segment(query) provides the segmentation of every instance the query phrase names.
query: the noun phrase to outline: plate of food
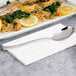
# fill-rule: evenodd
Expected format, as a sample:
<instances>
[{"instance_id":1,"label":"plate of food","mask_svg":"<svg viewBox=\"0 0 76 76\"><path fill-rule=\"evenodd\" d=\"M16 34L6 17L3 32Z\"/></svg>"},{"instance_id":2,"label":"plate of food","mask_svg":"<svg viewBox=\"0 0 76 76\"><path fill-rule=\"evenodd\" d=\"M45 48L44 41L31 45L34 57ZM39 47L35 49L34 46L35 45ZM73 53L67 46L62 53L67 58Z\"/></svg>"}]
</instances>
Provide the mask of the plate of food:
<instances>
[{"instance_id":1,"label":"plate of food","mask_svg":"<svg viewBox=\"0 0 76 76\"><path fill-rule=\"evenodd\" d=\"M0 7L1 8L0 11L0 39L3 39L11 37L25 32L36 29L37 28L44 27L42 26L47 26L49 24L54 23L58 21L74 15L76 14L76 6L71 3L67 2L69 1L53 0L28 0L24 1L22 0L19 0L15 1L6 1L6 5L3 5L7 7L3 8L3 7L4 6Z\"/></svg>"}]
</instances>

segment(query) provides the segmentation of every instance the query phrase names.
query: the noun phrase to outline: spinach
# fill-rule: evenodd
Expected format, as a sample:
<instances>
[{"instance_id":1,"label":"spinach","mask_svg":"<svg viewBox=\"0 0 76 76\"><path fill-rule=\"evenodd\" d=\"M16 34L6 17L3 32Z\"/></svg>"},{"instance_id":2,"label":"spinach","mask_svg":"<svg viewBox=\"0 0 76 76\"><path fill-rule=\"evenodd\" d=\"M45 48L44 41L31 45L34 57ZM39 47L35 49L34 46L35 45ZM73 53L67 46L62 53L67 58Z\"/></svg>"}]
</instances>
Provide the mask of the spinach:
<instances>
[{"instance_id":1,"label":"spinach","mask_svg":"<svg viewBox=\"0 0 76 76\"><path fill-rule=\"evenodd\" d=\"M50 19L54 14L54 12L50 14L52 15L49 16Z\"/></svg>"},{"instance_id":2,"label":"spinach","mask_svg":"<svg viewBox=\"0 0 76 76\"><path fill-rule=\"evenodd\" d=\"M12 23L14 19L13 19L11 15L7 14L5 15L5 19L8 23Z\"/></svg>"},{"instance_id":3,"label":"spinach","mask_svg":"<svg viewBox=\"0 0 76 76\"><path fill-rule=\"evenodd\" d=\"M60 6L61 4L58 0L56 3L56 6Z\"/></svg>"},{"instance_id":4,"label":"spinach","mask_svg":"<svg viewBox=\"0 0 76 76\"><path fill-rule=\"evenodd\" d=\"M58 2L54 3L51 5L43 9L44 11L51 12L51 15L53 15L57 10L61 4L61 2L57 1Z\"/></svg>"},{"instance_id":5,"label":"spinach","mask_svg":"<svg viewBox=\"0 0 76 76\"><path fill-rule=\"evenodd\" d=\"M25 13L24 17L27 18L30 16L30 13L25 12Z\"/></svg>"},{"instance_id":6,"label":"spinach","mask_svg":"<svg viewBox=\"0 0 76 76\"><path fill-rule=\"evenodd\" d=\"M17 25L17 22L13 22L13 25Z\"/></svg>"},{"instance_id":7,"label":"spinach","mask_svg":"<svg viewBox=\"0 0 76 76\"><path fill-rule=\"evenodd\" d=\"M42 10L49 12L50 12L50 9L47 7Z\"/></svg>"},{"instance_id":8,"label":"spinach","mask_svg":"<svg viewBox=\"0 0 76 76\"><path fill-rule=\"evenodd\" d=\"M8 1L6 3L7 5L11 3L12 2Z\"/></svg>"},{"instance_id":9,"label":"spinach","mask_svg":"<svg viewBox=\"0 0 76 76\"><path fill-rule=\"evenodd\" d=\"M30 13L29 12L25 12L20 10L15 11L12 15L12 16L15 20L16 18L20 19L25 17L25 18L30 16Z\"/></svg>"},{"instance_id":10,"label":"spinach","mask_svg":"<svg viewBox=\"0 0 76 76\"><path fill-rule=\"evenodd\" d=\"M26 18L30 16L30 13L29 12L25 12L20 10L18 10L16 11L11 14L6 14L5 17L6 22L11 23L13 23L15 25L18 23L14 22L15 19L19 19Z\"/></svg>"}]
</instances>

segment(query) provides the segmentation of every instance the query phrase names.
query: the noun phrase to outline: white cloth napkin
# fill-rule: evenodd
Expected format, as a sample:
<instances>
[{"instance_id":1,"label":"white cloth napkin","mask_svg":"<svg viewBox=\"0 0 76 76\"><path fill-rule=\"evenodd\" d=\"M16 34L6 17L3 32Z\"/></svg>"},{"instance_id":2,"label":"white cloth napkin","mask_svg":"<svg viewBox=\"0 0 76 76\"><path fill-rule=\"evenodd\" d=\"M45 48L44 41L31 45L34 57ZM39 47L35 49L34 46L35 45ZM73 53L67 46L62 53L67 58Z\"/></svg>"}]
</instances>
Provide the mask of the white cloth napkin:
<instances>
[{"instance_id":1,"label":"white cloth napkin","mask_svg":"<svg viewBox=\"0 0 76 76\"><path fill-rule=\"evenodd\" d=\"M65 28L65 26L61 24L57 24L57 25L50 27L40 31L34 33L24 37L11 41L2 45L4 50L6 50L14 56L25 65L31 64L32 63L43 58L53 54L60 51L70 47L76 44L76 33L74 33L68 38L64 40L60 41L55 41L51 39L47 39L39 40L29 43L16 47L10 48L4 48L4 46L10 45L14 45L28 42L29 41L34 40L40 38L50 37L51 38L55 32L63 28L64 26Z\"/></svg>"}]
</instances>

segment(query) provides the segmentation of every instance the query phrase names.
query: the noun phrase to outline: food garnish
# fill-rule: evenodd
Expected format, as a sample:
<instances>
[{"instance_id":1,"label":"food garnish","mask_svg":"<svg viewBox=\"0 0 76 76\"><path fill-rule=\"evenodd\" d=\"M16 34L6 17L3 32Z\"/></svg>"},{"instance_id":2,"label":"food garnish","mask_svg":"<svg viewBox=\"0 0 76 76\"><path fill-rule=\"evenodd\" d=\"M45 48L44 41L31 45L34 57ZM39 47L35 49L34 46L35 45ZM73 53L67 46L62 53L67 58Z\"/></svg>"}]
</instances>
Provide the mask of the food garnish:
<instances>
[{"instance_id":1,"label":"food garnish","mask_svg":"<svg viewBox=\"0 0 76 76\"><path fill-rule=\"evenodd\" d=\"M50 0L46 2L42 2L38 4L47 5L52 4L55 0Z\"/></svg>"},{"instance_id":2,"label":"food garnish","mask_svg":"<svg viewBox=\"0 0 76 76\"><path fill-rule=\"evenodd\" d=\"M12 2L8 1L6 3L7 5L11 3Z\"/></svg>"},{"instance_id":3,"label":"food garnish","mask_svg":"<svg viewBox=\"0 0 76 76\"><path fill-rule=\"evenodd\" d=\"M27 28L32 27L36 25L37 25L38 21L38 18L34 15L30 15L30 17L28 18L23 18L19 20L20 24L22 24L22 26Z\"/></svg>"},{"instance_id":4,"label":"food garnish","mask_svg":"<svg viewBox=\"0 0 76 76\"><path fill-rule=\"evenodd\" d=\"M70 14L76 12L76 7L75 6L67 5L62 5L59 9L59 14L62 16Z\"/></svg>"},{"instance_id":5,"label":"food garnish","mask_svg":"<svg viewBox=\"0 0 76 76\"><path fill-rule=\"evenodd\" d=\"M0 31L2 27L2 20L0 18Z\"/></svg>"},{"instance_id":6,"label":"food garnish","mask_svg":"<svg viewBox=\"0 0 76 76\"><path fill-rule=\"evenodd\" d=\"M11 14L6 14L5 17L5 21L9 23L13 23L15 26L17 23L13 21L16 19L28 18L30 15L30 13L29 12L25 12L20 10L18 10L16 11Z\"/></svg>"},{"instance_id":7,"label":"food garnish","mask_svg":"<svg viewBox=\"0 0 76 76\"><path fill-rule=\"evenodd\" d=\"M61 2L57 1L58 2L54 3L51 5L43 9L44 11L51 12L51 16L54 15L54 14L60 6L61 4Z\"/></svg>"},{"instance_id":8,"label":"food garnish","mask_svg":"<svg viewBox=\"0 0 76 76\"><path fill-rule=\"evenodd\" d=\"M35 5L31 5L33 6L20 6L19 8L22 10L29 10L27 11L34 10L35 9Z\"/></svg>"}]
</instances>

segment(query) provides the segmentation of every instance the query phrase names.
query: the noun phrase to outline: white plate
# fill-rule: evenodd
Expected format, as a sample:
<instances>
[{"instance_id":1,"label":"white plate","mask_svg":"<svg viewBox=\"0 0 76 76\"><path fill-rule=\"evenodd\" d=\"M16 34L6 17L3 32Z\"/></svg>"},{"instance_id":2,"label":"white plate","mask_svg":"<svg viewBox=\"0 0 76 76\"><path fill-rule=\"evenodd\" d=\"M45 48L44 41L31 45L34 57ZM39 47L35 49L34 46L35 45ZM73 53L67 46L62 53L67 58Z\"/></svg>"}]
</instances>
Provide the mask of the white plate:
<instances>
[{"instance_id":1,"label":"white plate","mask_svg":"<svg viewBox=\"0 0 76 76\"><path fill-rule=\"evenodd\" d=\"M72 16L76 14L76 12L65 16L59 17L53 20L48 21L41 23L40 23L36 26L29 28L23 28L22 30L15 32L11 32L1 33L0 35L0 39L3 39L11 37L19 34L33 30L37 28L39 28L43 26L47 26L49 24L55 23L56 22L67 18Z\"/></svg>"}]
</instances>

